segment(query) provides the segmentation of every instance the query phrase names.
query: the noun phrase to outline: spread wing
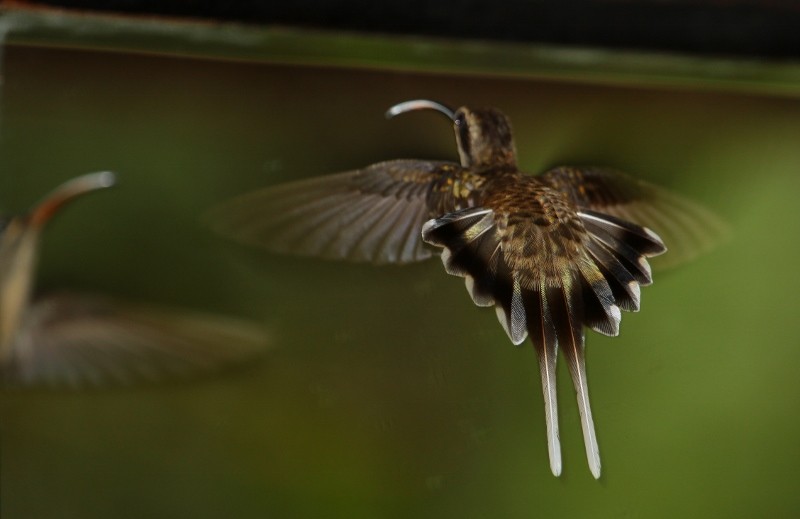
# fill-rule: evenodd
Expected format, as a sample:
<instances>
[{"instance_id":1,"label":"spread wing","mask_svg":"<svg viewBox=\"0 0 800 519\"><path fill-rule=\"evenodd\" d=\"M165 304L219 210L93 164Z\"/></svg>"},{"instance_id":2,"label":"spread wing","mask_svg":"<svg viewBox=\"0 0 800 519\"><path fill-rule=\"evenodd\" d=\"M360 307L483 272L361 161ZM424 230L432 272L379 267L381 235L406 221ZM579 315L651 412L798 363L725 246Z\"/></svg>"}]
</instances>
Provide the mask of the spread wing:
<instances>
[{"instance_id":1,"label":"spread wing","mask_svg":"<svg viewBox=\"0 0 800 519\"><path fill-rule=\"evenodd\" d=\"M252 359L265 349L268 340L262 329L247 322L216 315L146 307L116 302L106 298L61 294L39 300L30 308L15 342L11 356L0 367L0 376L8 386L96 386L110 384L128 384L136 382L186 376L213 371Z\"/></svg>"},{"instance_id":2,"label":"spread wing","mask_svg":"<svg viewBox=\"0 0 800 519\"><path fill-rule=\"evenodd\" d=\"M538 218L532 214L544 215L536 207L520 216L498 213L488 208L476 207L457 211L427 222L422 230L423 240L444 248L441 258L448 273L463 277L473 301L480 306L495 306L500 323L514 344L521 344L529 335L538 354L544 399L551 470L557 476L561 471L561 462L555 384L557 349L563 350L576 391L589 466L596 479L600 474L600 458L589 401L585 370L584 325L607 335L617 335L621 316L620 308L637 311L639 304L639 285L650 284L651 278L646 258L664 252L664 246L651 231L615 217L587 211L576 213L565 212L557 219Z\"/></svg>"},{"instance_id":3,"label":"spread wing","mask_svg":"<svg viewBox=\"0 0 800 519\"><path fill-rule=\"evenodd\" d=\"M537 178L551 187L569 194L579 208L614 216L653 230L665 244L668 252L653 262L656 267L671 267L691 260L720 243L729 233L727 225L714 213L694 202L667 190L634 178L613 169L598 168L557 167L541 175Z\"/></svg>"},{"instance_id":4,"label":"spread wing","mask_svg":"<svg viewBox=\"0 0 800 519\"><path fill-rule=\"evenodd\" d=\"M395 160L375 164L363 169L278 185L232 199L213 210L209 216L210 225L219 232L246 243L258 245L275 252L379 264L393 263L398 264L420 261L431 257L432 251L420 239L421 226L430 217L427 199L433 182L446 172L460 167L452 163L410 160Z\"/></svg>"}]
</instances>

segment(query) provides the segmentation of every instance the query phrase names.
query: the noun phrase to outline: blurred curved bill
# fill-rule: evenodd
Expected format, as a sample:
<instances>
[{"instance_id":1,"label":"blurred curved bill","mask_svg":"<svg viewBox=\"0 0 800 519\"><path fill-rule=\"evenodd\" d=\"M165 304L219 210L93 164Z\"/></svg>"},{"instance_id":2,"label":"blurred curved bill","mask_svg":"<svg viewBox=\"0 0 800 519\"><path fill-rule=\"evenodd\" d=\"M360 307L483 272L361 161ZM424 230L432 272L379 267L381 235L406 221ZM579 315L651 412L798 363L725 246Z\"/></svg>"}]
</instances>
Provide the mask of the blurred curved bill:
<instances>
[{"instance_id":1,"label":"blurred curved bill","mask_svg":"<svg viewBox=\"0 0 800 519\"><path fill-rule=\"evenodd\" d=\"M455 111L451 108L441 103L435 101L424 99L417 99L399 103L389 108L385 114L386 118L390 119L407 112L429 109L437 111L443 114L451 120L455 120Z\"/></svg>"}]
</instances>

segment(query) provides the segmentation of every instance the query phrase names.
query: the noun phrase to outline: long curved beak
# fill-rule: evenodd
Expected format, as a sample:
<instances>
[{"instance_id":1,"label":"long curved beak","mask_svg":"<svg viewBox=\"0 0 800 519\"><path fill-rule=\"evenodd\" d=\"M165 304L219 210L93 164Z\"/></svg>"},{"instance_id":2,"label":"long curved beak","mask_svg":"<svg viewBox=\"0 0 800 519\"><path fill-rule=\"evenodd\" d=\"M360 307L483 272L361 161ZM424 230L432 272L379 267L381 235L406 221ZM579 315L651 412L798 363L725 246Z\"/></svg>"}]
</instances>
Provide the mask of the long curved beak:
<instances>
[{"instance_id":1,"label":"long curved beak","mask_svg":"<svg viewBox=\"0 0 800 519\"><path fill-rule=\"evenodd\" d=\"M416 99L399 103L389 108L385 114L388 119L407 112L425 109L433 109L447 116L451 121L455 121L455 111L443 104L434 101L422 99Z\"/></svg>"},{"instance_id":2,"label":"long curved beak","mask_svg":"<svg viewBox=\"0 0 800 519\"><path fill-rule=\"evenodd\" d=\"M97 190L113 186L116 182L116 174L107 171L81 175L62 184L49 194L33 208L30 214L30 224L39 227L45 223L67 203L80 196Z\"/></svg>"}]
</instances>

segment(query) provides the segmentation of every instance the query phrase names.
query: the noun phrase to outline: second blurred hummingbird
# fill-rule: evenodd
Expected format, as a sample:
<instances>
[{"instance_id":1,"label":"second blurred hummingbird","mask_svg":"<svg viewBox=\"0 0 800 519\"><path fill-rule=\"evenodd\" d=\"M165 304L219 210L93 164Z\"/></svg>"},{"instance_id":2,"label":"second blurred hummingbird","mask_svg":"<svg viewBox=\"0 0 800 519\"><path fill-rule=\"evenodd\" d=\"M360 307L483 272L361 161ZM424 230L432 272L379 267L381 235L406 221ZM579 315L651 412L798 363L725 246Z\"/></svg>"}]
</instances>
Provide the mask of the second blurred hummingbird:
<instances>
[{"instance_id":1,"label":"second blurred hummingbird","mask_svg":"<svg viewBox=\"0 0 800 519\"><path fill-rule=\"evenodd\" d=\"M558 477L562 469L556 399L556 361L558 348L564 353L576 390L589 468L596 479L601 475L601 464L587 388L584 351L586 327L606 335L618 335L622 310L639 311L640 287L653 282L648 259L671 249L672 263L683 261L704 250L720 233L723 225L712 213L683 198L611 169L559 167L533 177L520 172L510 121L498 109L461 107L457 111L435 101L415 100L394 105L387 113L388 117L419 109L431 109L446 115L453 124L460 161L391 160L348 172L283 184L232 199L211 213L210 222L221 233L279 252L376 263L407 263L427 259L440 251L446 272L465 278L467 289L476 306L494 306L502 327L515 345L529 337L538 355L544 399L551 471Z\"/></svg>"},{"instance_id":2,"label":"second blurred hummingbird","mask_svg":"<svg viewBox=\"0 0 800 519\"><path fill-rule=\"evenodd\" d=\"M130 304L105 297L65 293L38 298L31 298L41 234L44 226L65 204L85 194L112 186L116 177L108 171L80 176L61 185L27 213L0 222L0 381L11 386L79 386L134 382L211 370L248 359L261 351L266 343L265 333L258 327L241 320L214 315Z\"/></svg>"}]
</instances>

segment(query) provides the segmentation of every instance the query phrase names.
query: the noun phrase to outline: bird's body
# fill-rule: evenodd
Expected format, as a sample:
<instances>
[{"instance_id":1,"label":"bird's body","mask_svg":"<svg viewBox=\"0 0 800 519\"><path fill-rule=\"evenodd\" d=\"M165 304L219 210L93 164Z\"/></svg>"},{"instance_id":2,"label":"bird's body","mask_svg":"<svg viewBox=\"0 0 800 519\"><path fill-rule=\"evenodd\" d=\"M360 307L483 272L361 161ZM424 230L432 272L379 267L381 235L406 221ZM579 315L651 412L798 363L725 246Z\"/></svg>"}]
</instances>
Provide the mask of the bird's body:
<instances>
[{"instance_id":1,"label":"bird's body","mask_svg":"<svg viewBox=\"0 0 800 519\"><path fill-rule=\"evenodd\" d=\"M245 195L219 207L212 215L213 225L221 232L273 251L355 261L402 264L432 257L438 247L447 273L464 277L468 291L477 306L494 306L501 324L514 345L530 337L539 358L545 407L551 469L556 476L561 472L555 381L557 350L564 352L576 390L590 470L596 478L600 476L600 459L588 395L584 358L584 327L609 335L618 334L622 310L637 311L640 303L640 286L653 282L647 258L666 252L665 242L682 261L704 249L723 227L711 213L680 197L609 169L559 167L537 176L526 175L518 169L510 122L496 108L452 110L438 103L420 99L396 105L386 114L392 116L416 109L435 109L453 121L461 163L412 160L394 160L375 164L363 169L286 184Z\"/></svg>"},{"instance_id":2,"label":"bird's body","mask_svg":"<svg viewBox=\"0 0 800 519\"><path fill-rule=\"evenodd\" d=\"M520 344L529 336L539 357L545 402L552 472L559 475L561 468L555 387L557 349L561 349L567 359L577 393L589 463L595 478L600 475L600 457L589 403L584 358L584 325L608 335L617 335L621 317L618 299L628 309L638 309L638 285L651 283L645 258L665 252L664 246L655 234L642 227L582 212L581 200L575 196L580 190L563 189L558 177L566 170L558 170L539 176L525 175L509 164L476 173L468 170L452 175L444 175L433 184L428 204L432 214L446 215L432 220L423 226L422 237L427 242L444 248L443 261L448 273L465 277L473 301L479 306L495 306L499 320L514 344ZM618 250L611 239L602 240L617 233L628 234L626 250ZM627 271L621 265L626 259L636 267ZM632 245L630 236L638 236L637 246ZM598 235L589 232L597 227Z\"/></svg>"}]
</instances>

